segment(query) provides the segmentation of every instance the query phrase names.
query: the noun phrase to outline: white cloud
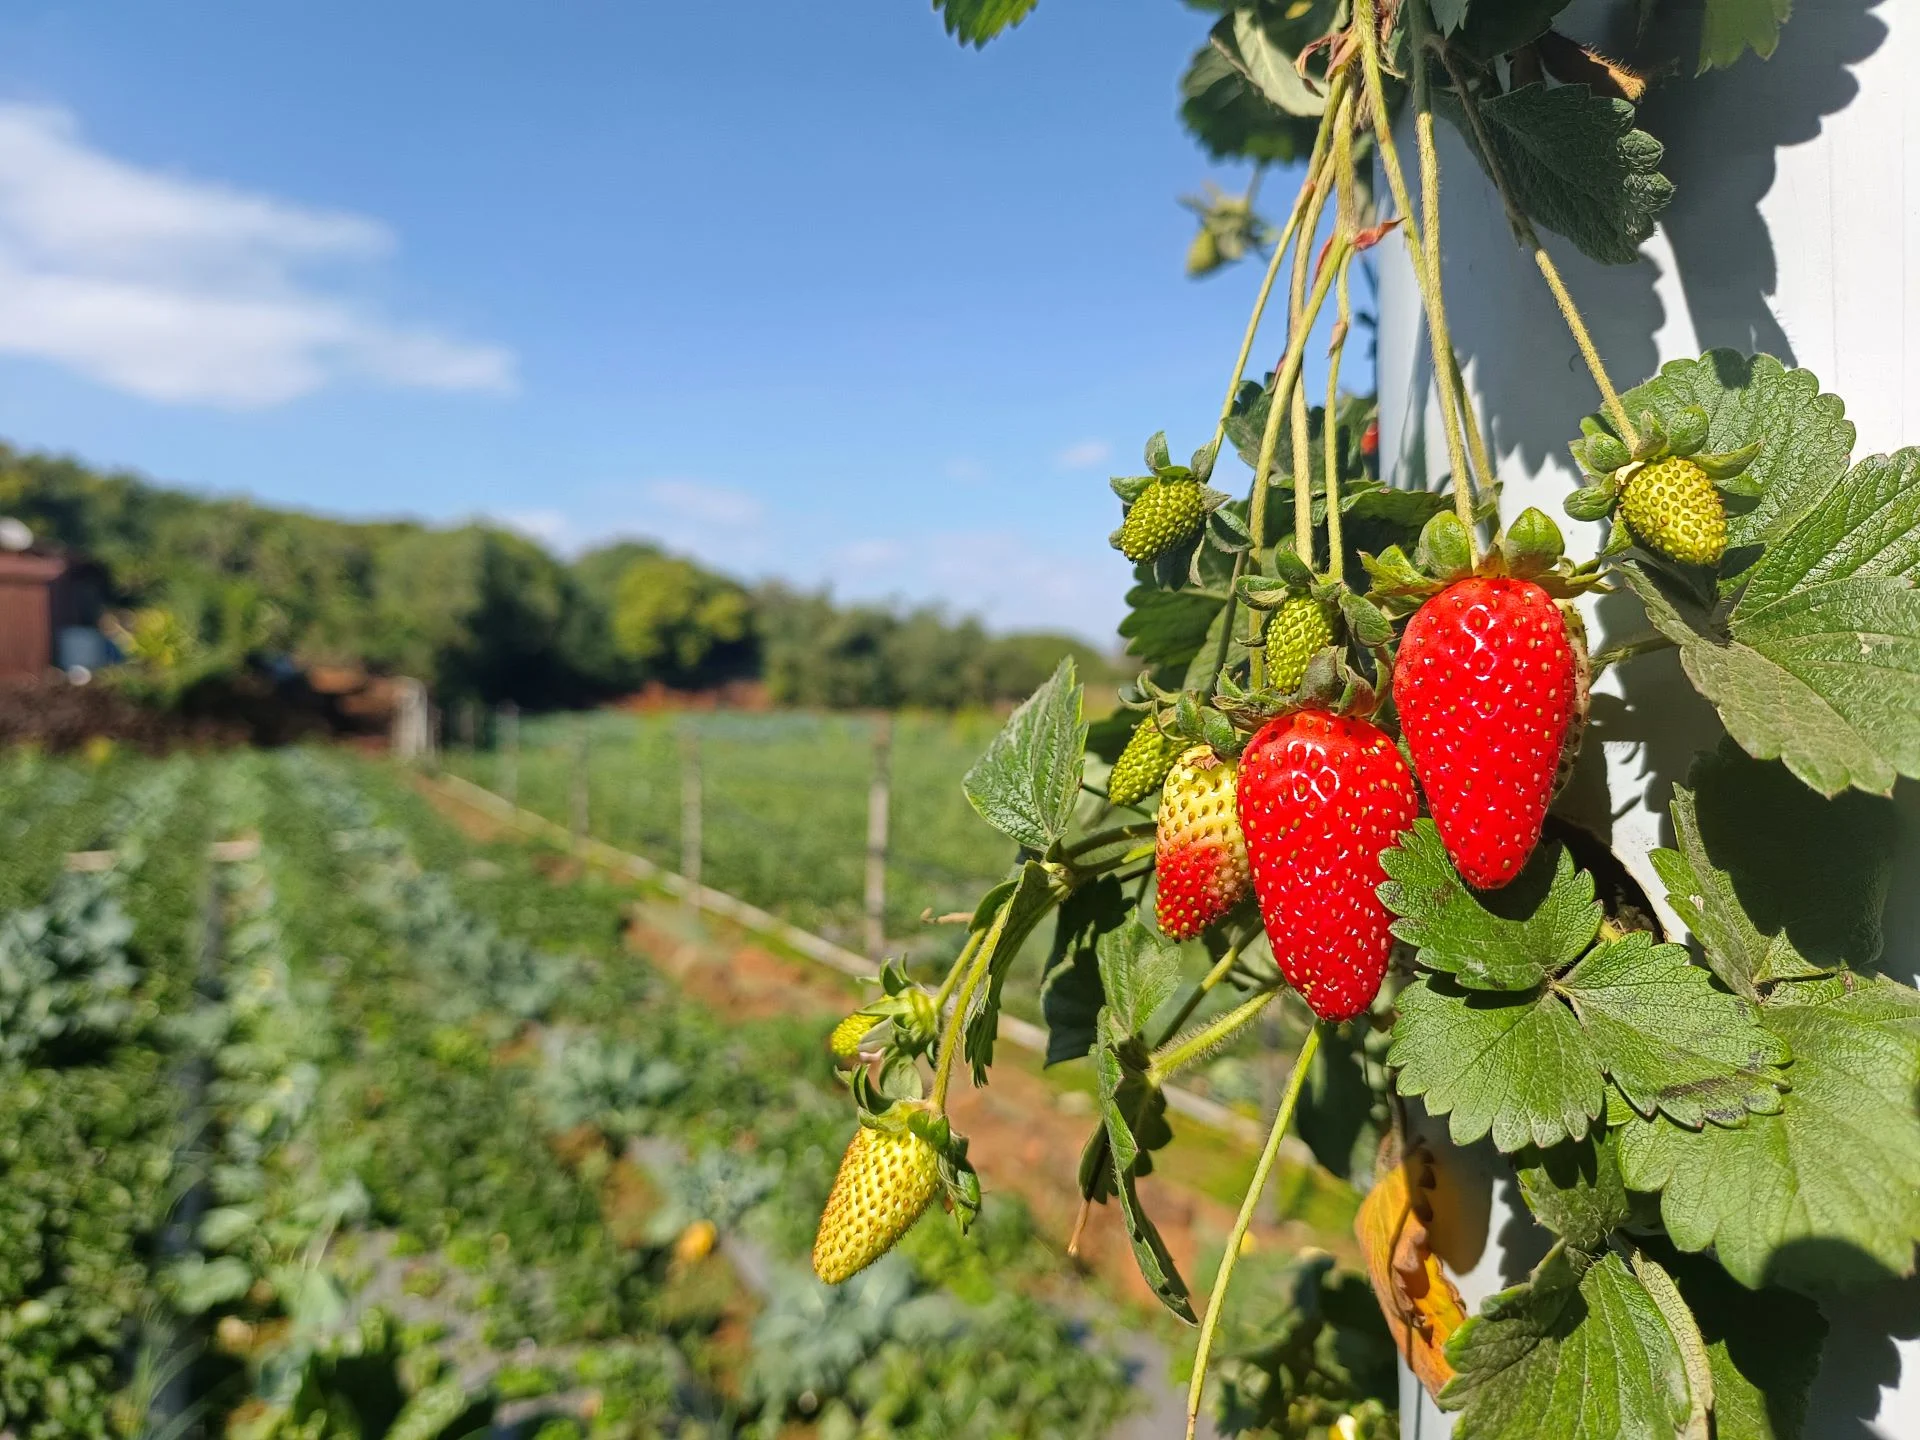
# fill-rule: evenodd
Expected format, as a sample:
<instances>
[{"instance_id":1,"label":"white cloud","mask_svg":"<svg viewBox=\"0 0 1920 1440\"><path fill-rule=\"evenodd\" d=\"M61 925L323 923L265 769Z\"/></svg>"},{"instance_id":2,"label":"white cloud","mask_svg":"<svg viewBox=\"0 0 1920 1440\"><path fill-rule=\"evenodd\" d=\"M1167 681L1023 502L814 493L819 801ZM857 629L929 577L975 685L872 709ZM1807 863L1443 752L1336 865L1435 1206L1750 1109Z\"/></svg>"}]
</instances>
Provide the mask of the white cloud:
<instances>
[{"instance_id":1,"label":"white cloud","mask_svg":"<svg viewBox=\"0 0 1920 1440\"><path fill-rule=\"evenodd\" d=\"M461 341L422 327L399 324L318 284L314 267L380 260L396 248L392 233L376 219L306 207L120 161L88 145L64 110L0 103L0 351L53 361L101 383L162 402L253 408L289 401L340 379L362 378L394 386L455 391L508 391L514 386L514 356L503 347Z\"/></svg>"},{"instance_id":2,"label":"white cloud","mask_svg":"<svg viewBox=\"0 0 1920 1440\"><path fill-rule=\"evenodd\" d=\"M676 518L717 526L751 526L758 523L763 513L763 506L757 498L745 492L725 486L690 480L668 479L649 483L642 493L654 507Z\"/></svg>"},{"instance_id":3,"label":"white cloud","mask_svg":"<svg viewBox=\"0 0 1920 1440\"><path fill-rule=\"evenodd\" d=\"M557 549L568 549L573 541L573 523L564 512L552 508L504 513L497 517L500 523L549 547Z\"/></svg>"},{"instance_id":4,"label":"white cloud","mask_svg":"<svg viewBox=\"0 0 1920 1440\"><path fill-rule=\"evenodd\" d=\"M1109 459L1112 453L1112 447L1108 442L1097 439L1085 439L1065 447L1056 457L1056 463L1061 469L1074 470L1088 469L1101 465Z\"/></svg>"}]
</instances>

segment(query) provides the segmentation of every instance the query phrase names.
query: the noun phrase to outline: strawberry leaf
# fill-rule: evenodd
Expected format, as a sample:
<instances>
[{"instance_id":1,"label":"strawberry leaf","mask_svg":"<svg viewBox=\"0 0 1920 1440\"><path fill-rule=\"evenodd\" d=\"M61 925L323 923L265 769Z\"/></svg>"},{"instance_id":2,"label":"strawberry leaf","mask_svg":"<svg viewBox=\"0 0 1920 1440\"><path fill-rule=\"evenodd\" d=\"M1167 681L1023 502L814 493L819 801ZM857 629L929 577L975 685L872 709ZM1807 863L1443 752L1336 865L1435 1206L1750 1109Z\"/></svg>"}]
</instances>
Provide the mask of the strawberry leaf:
<instances>
[{"instance_id":1,"label":"strawberry leaf","mask_svg":"<svg viewBox=\"0 0 1920 1440\"><path fill-rule=\"evenodd\" d=\"M1038 922L1061 898L1046 867L1030 859L1021 866L991 918L983 923L977 914L973 930L984 931L975 963L986 966L986 981L977 988L965 1023L964 1048L976 1086L985 1084L994 1053L1005 975Z\"/></svg>"},{"instance_id":2,"label":"strawberry leaf","mask_svg":"<svg viewBox=\"0 0 1920 1440\"><path fill-rule=\"evenodd\" d=\"M1124 924L1100 936L1097 946L1099 975L1110 1012L1128 1035L1142 1036L1155 1011L1169 1000L1181 984L1181 968L1178 944L1129 915Z\"/></svg>"},{"instance_id":3,"label":"strawberry leaf","mask_svg":"<svg viewBox=\"0 0 1920 1440\"><path fill-rule=\"evenodd\" d=\"M1748 356L1718 348L1699 357L1668 362L1655 377L1628 392L1622 399L1630 415L1651 414L1670 424L1678 422L1689 407L1699 407L1709 418L1704 448L1713 452L1732 452L1758 441L1762 449L1745 472L1762 487L1757 505L1729 517L1729 544L1735 548L1761 543L1787 531L1845 472L1856 434L1839 397L1821 393L1819 382L1808 370L1788 369L1768 354Z\"/></svg>"},{"instance_id":4,"label":"strawberry leaf","mask_svg":"<svg viewBox=\"0 0 1920 1440\"><path fill-rule=\"evenodd\" d=\"M1690 963L1685 950L1640 932L1597 948L1553 986L1570 1002L1610 1077L1641 1114L1664 1113L1682 1125L1739 1124L1749 1110L1763 1113L1778 1110L1787 1045L1755 1022L1753 1006L1714 987L1707 971Z\"/></svg>"},{"instance_id":5,"label":"strawberry leaf","mask_svg":"<svg viewBox=\"0 0 1920 1440\"><path fill-rule=\"evenodd\" d=\"M1003 31L1019 24L1034 7L1038 0L935 0L934 8L939 11L947 33L966 45L981 47Z\"/></svg>"},{"instance_id":6,"label":"strawberry leaf","mask_svg":"<svg viewBox=\"0 0 1920 1440\"><path fill-rule=\"evenodd\" d=\"M1017 708L981 758L966 772L962 787L978 814L997 830L1029 849L1043 850L1066 833L1079 791L1087 726L1082 713L1082 688L1076 678L1074 660L1064 656L1050 679Z\"/></svg>"},{"instance_id":7,"label":"strawberry leaf","mask_svg":"<svg viewBox=\"0 0 1920 1440\"><path fill-rule=\"evenodd\" d=\"M1675 1244L1691 1252L1712 1246L1721 1266L1749 1288L1773 1282L1801 1289L1863 1283L1913 1271L1920 1212L1920 993L1886 979L1845 976L1786 984L1760 1012L1760 1022L1790 1048L1793 1059L1785 1075L1791 1085L1776 1114L1753 1114L1743 1127L1688 1129L1664 1117L1630 1119L1619 1133L1623 1174L1630 1188L1660 1192L1662 1217Z\"/></svg>"},{"instance_id":8,"label":"strawberry leaf","mask_svg":"<svg viewBox=\"0 0 1920 1440\"><path fill-rule=\"evenodd\" d=\"M1634 127L1636 108L1625 100L1595 94L1584 83L1553 87L1535 83L1477 100L1480 118L1499 168L1519 208L1538 223L1571 239L1586 255L1602 263L1631 264L1653 229L1655 217L1671 199L1673 187L1658 169L1664 151L1659 141ZM1484 167L1488 165L1476 135L1451 89L1436 93L1434 109L1451 119Z\"/></svg>"},{"instance_id":9,"label":"strawberry leaf","mask_svg":"<svg viewBox=\"0 0 1920 1440\"><path fill-rule=\"evenodd\" d=\"M1749 48L1762 60L1771 58L1777 45L1781 28L1791 14L1792 0L1705 0L1698 61L1696 74L1734 65Z\"/></svg>"},{"instance_id":10,"label":"strawberry leaf","mask_svg":"<svg viewBox=\"0 0 1920 1440\"><path fill-rule=\"evenodd\" d=\"M1095 945L1124 923L1133 910L1119 882L1109 874L1079 888L1062 903L1041 987L1042 1011L1048 1027L1048 1045L1045 1062L1049 1066L1086 1055L1096 1043L1096 1020L1105 999Z\"/></svg>"},{"instance_id":11,"label":"strawberry leaf","mask_svg":"<svg viewBox=\"0 0 1920 1440\"><path fill-rule=\"evenodd\" d=\"M1920 566L1920 450L1864 460L1818 498L1746 573L1744 587L1728 613L1704 605L1676 584L1634 564L1621 569L1655 627L1678 644L1687 677L1716 707L1732 736L1756 759L1782 759L1797 777L1825 795L1852 787L1886 794L1899 775L1920 776L1920 708L1911 699L1920 688L1920 592L1913 583Z\"/></svg>"},{"instance_id":12,"label":"strawberry leaf","mask_svg":"<svg viewBox=\"0 0 1920 1440\"><path fill-rule=\"evenodd\" d=\"M1181 675L1202 647L1212 620L1223 604L1218 597L1187 591L1170 591L1151 583L1144 566L1135 572L1144 582L1135 585L1125 597L1130 612L1120 621L1119 632L1127 641L1127 651L1158 676L1171 671Z\"/></svg>"},{"instance_id":13,"label":"strawberry leaf","mask_svg":"<svg viewBox=\"0 0 1920 1440\"><path fill-rule=\"evenodd\" d=\"M1682 1255L1662 1246L1661 1263L1669 1270L1696 1322L1707 1351L1713 1383L1715 1440L1789 1440L1800 1435L1828 1326L1817 1305L1805 1297L1775 1286L1754 1291L1741 1286L1710 1258Z\"/></svg>"},{"instance_id":14,"label":"strawberry leaf","mask_svg":"<svg viewBox=\"0 0 1920 1440\"><path fill-rule=\"evenodd\" d=\"M1391 927L1397 937L1419 947L1418 963L1453 975L1464 987L1493 990L1529 990L1579 958L1592 943L1601 922L1601 906L1595 901L1592 877L1576 868L1563 847L1542 847L1512 886L1492 897L1504 913L1491 911L1453 868L1433 821L1423 818L1380 860L1390 879L1380 887L1380 899L1398 918ZM1525 914L1512 915L1517 900L1525 906Z\"/></svg>"},{"instance_id":15,"label":"strawberry leaf","mask_svg":"<svg viewBox=\"0 0 1920 1440\"><path fill-rule=\"evenodd\" d=\"M1616 1146L1602 1129L1584 1140L1564 1142L1546 1149L1530 1148L1515 1156L1517 1179L1528 1208L1538 1220L1576 1248L1597 1251L1611 1232L1633 1217L1634 1207L1620 1172Z\"/></svg>"},{"instance_id":16,"label":"strawberry leaf","mask_svg":"<svg viewBox=\"0 0 1920 1440\"><path fill-rule=\"evenodd\" d=\"M1441 1408L1463 1412L1453 1432L1462 1440L1533 1440L1539 1436L1669 1436L1678 1434L1689 1412L1689 1392L1679 1351L1656 1304L1620 1257L1610 1253L1596 1260L1572 1250L1555 1249L1523 1284L1493 1295L1448 1341L1445 1352L1456 1373L1438 1397Z\"/></svg>"},{"instance_id":17,"label":"strawberry leaf","mask_svg":"<svg viewBox=\"0 0 1920 1440\"><path fill-rule=\"evenodd\" d=\"M1603 1111L1605 1088L1600 1060L1570 1010L1550 991L1511 993L1465 991L1443 975L1419 979L1400 994L1388 1064L1398 1070L1397 1089L1402 1095L1423 1097L1430 1114L1450 1114L1449 1130L1456 1144L1469 1144L1491 1133L1495 1146L1505 1152L1583 1137Z\"/></svg>"},{"instance_id":18,"label":"strawberry leaf","mask_svg":"<svg viewBox=\"0 0 1920 1440\"><path fill-rule=\"evenodd\" d=\"M1401 1094L1423 1096L1430 1114L1450 1114L1450 1133L1457 1144L1469 1144L1489 1134L1502 1152L1581 1139L1603 1112L1609 1075L1640 1114L1663 1113L1684 1125L1739 1122L1748 1110L1777 1110L1786 1046L1759 1026L1747 1004L1714 988L1706 971L1690 964L1684 950L1640 934L1598 946L1564 976L1529 992L1470 991L1445 974L1421 978L1400 994L1389 1059Z\"/></svg>"}]
</instances>

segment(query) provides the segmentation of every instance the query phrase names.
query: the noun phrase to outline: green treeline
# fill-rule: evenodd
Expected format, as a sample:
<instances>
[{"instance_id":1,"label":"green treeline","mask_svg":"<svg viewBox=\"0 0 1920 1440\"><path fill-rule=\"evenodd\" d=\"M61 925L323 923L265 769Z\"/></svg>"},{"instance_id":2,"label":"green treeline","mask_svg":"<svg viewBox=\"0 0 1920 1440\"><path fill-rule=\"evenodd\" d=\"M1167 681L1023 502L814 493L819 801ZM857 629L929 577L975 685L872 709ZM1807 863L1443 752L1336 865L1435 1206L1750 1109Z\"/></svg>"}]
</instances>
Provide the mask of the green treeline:
<instances>
[{"instance_id":1,"label":"green treeline","mask_svg":"<svg viewBox=\"0 0 1920 1440\"><path fill-rule=\"evenodd\" d=\"M0 513L24 520L41 542L81 552L105 567L121 642L172 694L202 680L286 657L302 666L351 665L421 677L445 700L467 697L539 708L586 703L657 682L685 690L762 677L777 702L820 707L914 706L952 708L1024 696L1071 650L1097 680L1111 672L1107 660L1071 637L1043 634L991 636L973 620L952 620L937 609L844 604L777 584L748 586L644 542L619 541L565 562L521 534L479 522L442 529L404 521L350 522L159 487L131 473L98 471L71 459L0 446Z\"/></svg>"}]
</instances>

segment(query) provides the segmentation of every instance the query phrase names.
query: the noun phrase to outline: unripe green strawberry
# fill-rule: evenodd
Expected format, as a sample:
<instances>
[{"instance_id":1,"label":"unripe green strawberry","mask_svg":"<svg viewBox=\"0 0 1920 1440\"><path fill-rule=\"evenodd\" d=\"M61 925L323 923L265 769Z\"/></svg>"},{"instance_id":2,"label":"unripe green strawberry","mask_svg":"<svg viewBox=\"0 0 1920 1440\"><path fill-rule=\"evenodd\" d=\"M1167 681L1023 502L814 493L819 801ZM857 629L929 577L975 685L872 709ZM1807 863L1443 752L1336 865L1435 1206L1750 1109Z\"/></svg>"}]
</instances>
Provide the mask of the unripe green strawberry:
<instances>
[{"instance_id":1,"label":"unripe green strawberry","mask_svg":"<svg viewBox=\"0 0 1920 1440\"><path fill-rule=\"evenodd\" d=\"M859 1052L860 1043L878 1024L874 1017L863 1012L856 1012L840 1020L829 1036L829 1051L838 1059L846 1060L854 1058Z\"/></svg>"},{"instance_id":2,"label":"unripe green strawberry","mask_svg":"<svg viewBox=\"0 0 1920 1440\"><path fill-rule=\"evenodd\" d=\"M1279 606L1269 618L1265 636L1267 681L1273 689L1289 692L1300 688L1311 657L1335 641L1332 608L1307 594L1294 594Z\"/></svg>"},{"instance_id":3,"label":"unripe green strawberry","mask_svg":"<svg viewBox=\"0 0 1920 1440\"><path fill-rule=\"evenodd\" d=\"M1108 798L1114 805L1130 805L1144 798L1160 786L1181 749L1181 741L1164 734L1150 716L1137 726L1111 771L1108 783Z\"/></svg>"},{"instance_id":4,"label":"unripe green strawberry","mask_svg":"<svg viewBox=\"0 0 1920 1440\"><path fill-rule=\"evenodd\" d=\"M840 1284L884 1255L924 1212L939 1187L938 1156L930 1142L912 1131L881 1131L862 1124L845 1153L821 1219L812 1253L813 1268L820 1279L830 1284Z\"/></svg>"},{"instance_id":5,"label":"unripe green strawberry","mask_svg":"<svg viewBox=\"0 0 1920 1440\"><path fill-rule=\"evenodd\" d=\"M1236 765L1202 744L1183 753L1166 778L1157 818L1156 866L1158 889L1156 915L1162 932L1175 939L1190 939L1218 920L1240 900L1250 884L1247 851L1238 816L1235 795Z\"/></svg>"},{"instance_id":6,"label":"unripe green strawberry","mask_svg":"<svg viewBox=\"0 0 1920 1440\"><path fill-rule=\"evenodd\" d=\"M1636 537L1651 548L1683 563L1707 566L1719 564L1727 546L1727 521L1725 503L1707 472L1692 460L1676 456L1645 465L1630 477L1622 491L1619 510Z\"/></svg>"},{"instance_id":7,"label":"unripe green strawberry","mask_svg":"<svg viewBox=\"0 0 1920 1440\"><path fill-rule=\"evenodd\" d=\"M1152 562L1189 541L1198 531L1206 515L1202 486L1196 479L1157 480L1144 489L1128 510L1118 534L1118 547L1128 559L1137 563Z\"/></svg>"}]
</instances>

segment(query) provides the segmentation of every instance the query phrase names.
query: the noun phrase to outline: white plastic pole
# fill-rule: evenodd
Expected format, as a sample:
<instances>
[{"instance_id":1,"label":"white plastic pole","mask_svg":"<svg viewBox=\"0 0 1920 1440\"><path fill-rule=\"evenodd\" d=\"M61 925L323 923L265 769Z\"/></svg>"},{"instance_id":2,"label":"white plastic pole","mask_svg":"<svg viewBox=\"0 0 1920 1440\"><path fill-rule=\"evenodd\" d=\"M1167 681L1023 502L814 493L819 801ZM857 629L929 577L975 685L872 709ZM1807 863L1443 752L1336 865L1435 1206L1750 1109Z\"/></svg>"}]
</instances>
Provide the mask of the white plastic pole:
<instances>
[{"instance_id":1,"label":"white plastic pole","mask_svg":"<svg viewBox=\"0 0 1920 1440\"><path fill-rule=\"evenodd\" d=\"M1636 265L1609 268L1589 261L1558 237L1544 235L1621 389L1652 375L1664 361L1718 347L1767 352L1814 372L1857 427L1856 457L1920 442L1920 103L1911 83L1920 70L1920 0L1829 0L1796 5L1770 62L1748 56L1729 71L1666 83L1643 109L1640 124L1664 140L1676 197ZM1536 270L1512 239L1496 198L1467 149L1442 122L1443 261L1450 325L1480 417L1491 434L1508 519L1531 504L1562 520L1575 555L1591 554L1597 529L1565 520L1560 503L1578 481L1565 447L1599 399ZM1575 802L1657 903L1664 897L1647 852L1671 840L1665 802L1719 725L1667 653L1611 670L1596 688L1594 736L1601 752ZM1920 1438L1920 1341L1912 1340L1920 1287L1913 1284L1827 1308L1831 1327L1805 1433L1812 1440L1878 1435L1888 1440ZM1390 473L1439 476L1447 467L1415 285L1398 240L1379 248L1381 455ZM1906 822L1886 917L1885 969L1911 983L1920 969L1920 787L1903 781L1895 794ZM1525 1216L1503 1178L1496 1181L1490 1240L1460 1285L1470 1304L1519 1277L1526 1259ZM1586 607L1595 646L1645 629L1635 601L1612 595ZM1451 1425L1403 1370L1403 1434L1414 1440L1450 1435ZM1600 18L1578 37L1606 43L1620 14L1580 4L1574 19ZM1475 1154L1462 1158L1498 1177L1506 1167ZM1402 126L1402 155L1412 156L1411 127ZM1671 933L1685 933L1672 913L1661 915Z\"/></svg>"}]
</instances>

